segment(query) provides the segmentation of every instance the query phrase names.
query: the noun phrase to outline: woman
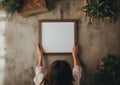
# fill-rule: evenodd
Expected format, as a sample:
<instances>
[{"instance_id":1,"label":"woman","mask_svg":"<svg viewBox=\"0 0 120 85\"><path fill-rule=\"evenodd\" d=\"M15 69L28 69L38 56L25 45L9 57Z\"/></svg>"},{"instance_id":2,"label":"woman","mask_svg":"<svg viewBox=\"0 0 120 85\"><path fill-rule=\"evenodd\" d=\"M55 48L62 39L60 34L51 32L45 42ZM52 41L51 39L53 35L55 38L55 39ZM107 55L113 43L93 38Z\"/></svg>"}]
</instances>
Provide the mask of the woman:
<instances>
[{"instance_id":1,"label":"woman","mask_svg":"<svg viewBox=\"0 0 120 85\"><path fill-rule=\"evenodd\" d=\"M72 54L73 56L74 65L73 72L70 66L66 61L60 60L53 62L49 68L48 69L46 73L44 73L43 64L42 62L43 58L43 51L40 45L39 44L37 48L38 56L38 64L35 71L36 73L35 78L34 76L34 81L35 85L79 85L80 82L79 81L80 77L81 79L81 74L82 70L80 66L79 67L78 56L78 46L76 45L73 46Z\"/></svg>"}]
</instances>

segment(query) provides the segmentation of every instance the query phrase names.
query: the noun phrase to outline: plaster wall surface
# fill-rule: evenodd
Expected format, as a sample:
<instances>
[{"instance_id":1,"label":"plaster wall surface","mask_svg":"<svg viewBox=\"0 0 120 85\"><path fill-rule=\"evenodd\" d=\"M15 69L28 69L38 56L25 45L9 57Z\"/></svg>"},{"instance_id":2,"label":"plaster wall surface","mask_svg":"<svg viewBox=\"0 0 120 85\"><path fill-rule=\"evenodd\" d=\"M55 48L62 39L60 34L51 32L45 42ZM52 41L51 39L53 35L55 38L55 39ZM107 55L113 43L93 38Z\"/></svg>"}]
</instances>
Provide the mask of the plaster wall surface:
<instances>
[{"instance_id":1,"label":"plaster wall surface","mask_svg":"<svg viewBox=\"0 0 120 85\"><path fill-rule=\"evenodd\" d=\"M38 20L45 19L60 19L62 15L61 16L60 10L61 4L59 4L55 9L46 13L26 18L24 18L18 14L14 14L11 19L8 20L6 25L5 28L5 35L4 33L6 44L6 55L4 56L6 63L4 74L4 81L3 85L34 85L33 80L34 75L35 75L34 71L37 61L37 56L36 49L38 36L37 35L38 31L37 33ZM108 54L112 54L119 55L120 53L120 21L114 24L110 24L107 20L103 21L94 20L93 24L89 26L87 26L88 20L85 20L84 17L83 12L80 11L80 7L83 6L83 2L79 0L74 1L76 2L69 2L69 9L70 10L66 9L66 4L63 9L62 7L63 13L63 18L66 19L77 19L79 20L78 25L78 29L77 29L79 33L78 38L80 51L79 52L79 56L84 65L82 78L81 81L81 85L90 85L92 74L94 73L96 65L100 64L99 63L100 58L105 56ZM70 54L68 55L50 55L44 56L44 62L46 67L50 65L53 61L58 60L65 60L69 62L72 68L73 64L72 55Z\"/></svg>"}]
</instances>

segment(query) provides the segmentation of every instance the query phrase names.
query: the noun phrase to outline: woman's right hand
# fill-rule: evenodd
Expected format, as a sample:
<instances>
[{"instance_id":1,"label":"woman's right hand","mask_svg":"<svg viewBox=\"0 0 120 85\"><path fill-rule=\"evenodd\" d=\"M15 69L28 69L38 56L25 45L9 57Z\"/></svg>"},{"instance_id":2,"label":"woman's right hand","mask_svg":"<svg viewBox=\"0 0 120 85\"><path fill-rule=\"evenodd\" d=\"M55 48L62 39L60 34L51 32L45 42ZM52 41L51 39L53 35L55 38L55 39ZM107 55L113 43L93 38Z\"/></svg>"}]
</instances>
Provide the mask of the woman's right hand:
<instances>
[{"instance_id":1,"label":"woman's right hand","mask_svg":"<svg viewBox=\"0 0 120 85\"><path fill-rule=\"evenodd\" d=\"M74 67L77 66L79 66L78 55L78 45L76 44L74 44L72 52L73 59L74 63Z\"/></svg>"},{"instance_id":2,"label":"woman's right hand","mask_svg":"<svg viewBox=\"0 0 120 85\"><path fill-rule=\"evenodd\" d=\"M76 44L74 44L72 52L73 58L74 58L78 56L78 45Z\"/></svg>"}]
</instances>

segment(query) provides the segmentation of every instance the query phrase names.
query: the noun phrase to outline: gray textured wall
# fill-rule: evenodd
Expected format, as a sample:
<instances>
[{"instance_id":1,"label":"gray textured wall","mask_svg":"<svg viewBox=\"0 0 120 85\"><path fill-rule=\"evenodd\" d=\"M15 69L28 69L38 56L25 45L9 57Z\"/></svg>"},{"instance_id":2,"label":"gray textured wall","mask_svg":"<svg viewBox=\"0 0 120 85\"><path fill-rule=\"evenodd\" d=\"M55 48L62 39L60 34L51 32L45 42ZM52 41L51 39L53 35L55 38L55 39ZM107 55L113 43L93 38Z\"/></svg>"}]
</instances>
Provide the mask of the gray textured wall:
<instances>
[{"instance_id":1,"label":"gray textured wall","mask_svg":"<svg viewBox=\"0 0 120 85\"><path fill-rule=\"evenodd\" d=\"M34 76L34 71L37 61L36 47L37 43L37 28L38 20L45 19L60 19L61 15L60 10L61 5L57 5L56 9L55 9L51 11L40 15L34 16L28 18L24 18L18 14L16 14L7 22L5 34L6 44L6 53L5 58L6 62L5 71L4 85L34 85L33 80L32 80ZM116 54L116 55L120 54L120 21L115 24L110 24L107 20L103 22L104 21L101 21L95 20L93 24L87 27L88 20L85 20L84 17L83 12L80 11L80 7L82 6L83 2L79 0L74 1L76 2L68 2L69 6L65 4L62 4L62 8L64 13L63 16L64 19L79 19L79 24L78 22L79 28L79 38L78 36L80 51L80 58L81 60L84 64L83 74L81 82L84 85L90 85L92 74L94 73L96 65L99 63L99 59L104 56L108 54ZM55 60L59 59L63 59L68 61L71 65L71 67L73 63L71 55L46 55L44 61L45 59L45 65L47 66ZM70 9L65 9L68 8Z\"/></svg>"}]
</instances>

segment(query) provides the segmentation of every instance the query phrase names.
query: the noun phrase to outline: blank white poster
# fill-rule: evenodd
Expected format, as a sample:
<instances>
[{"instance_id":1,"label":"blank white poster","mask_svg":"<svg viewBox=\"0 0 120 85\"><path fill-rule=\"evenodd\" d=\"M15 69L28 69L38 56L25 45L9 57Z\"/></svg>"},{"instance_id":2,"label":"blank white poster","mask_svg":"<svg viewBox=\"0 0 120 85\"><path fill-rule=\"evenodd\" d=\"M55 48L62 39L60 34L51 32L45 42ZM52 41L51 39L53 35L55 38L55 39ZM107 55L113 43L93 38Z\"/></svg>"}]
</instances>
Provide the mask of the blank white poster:
<instances>
[{"instance_id":1,"label":"blank white poster","mask_svg":"<svg viewBox=\"0 0 120 85\"><path fill-rule=\"evenodd\" d=\"M71 53L72 51L73 46L74 42L74 32L75 34L74 29L74 24L76 23L72 22L42 22L41 27L41 31L42 35L41 38L42 42L42 46L44 50L45 53Z\"/></svg>"}]
</instances>

